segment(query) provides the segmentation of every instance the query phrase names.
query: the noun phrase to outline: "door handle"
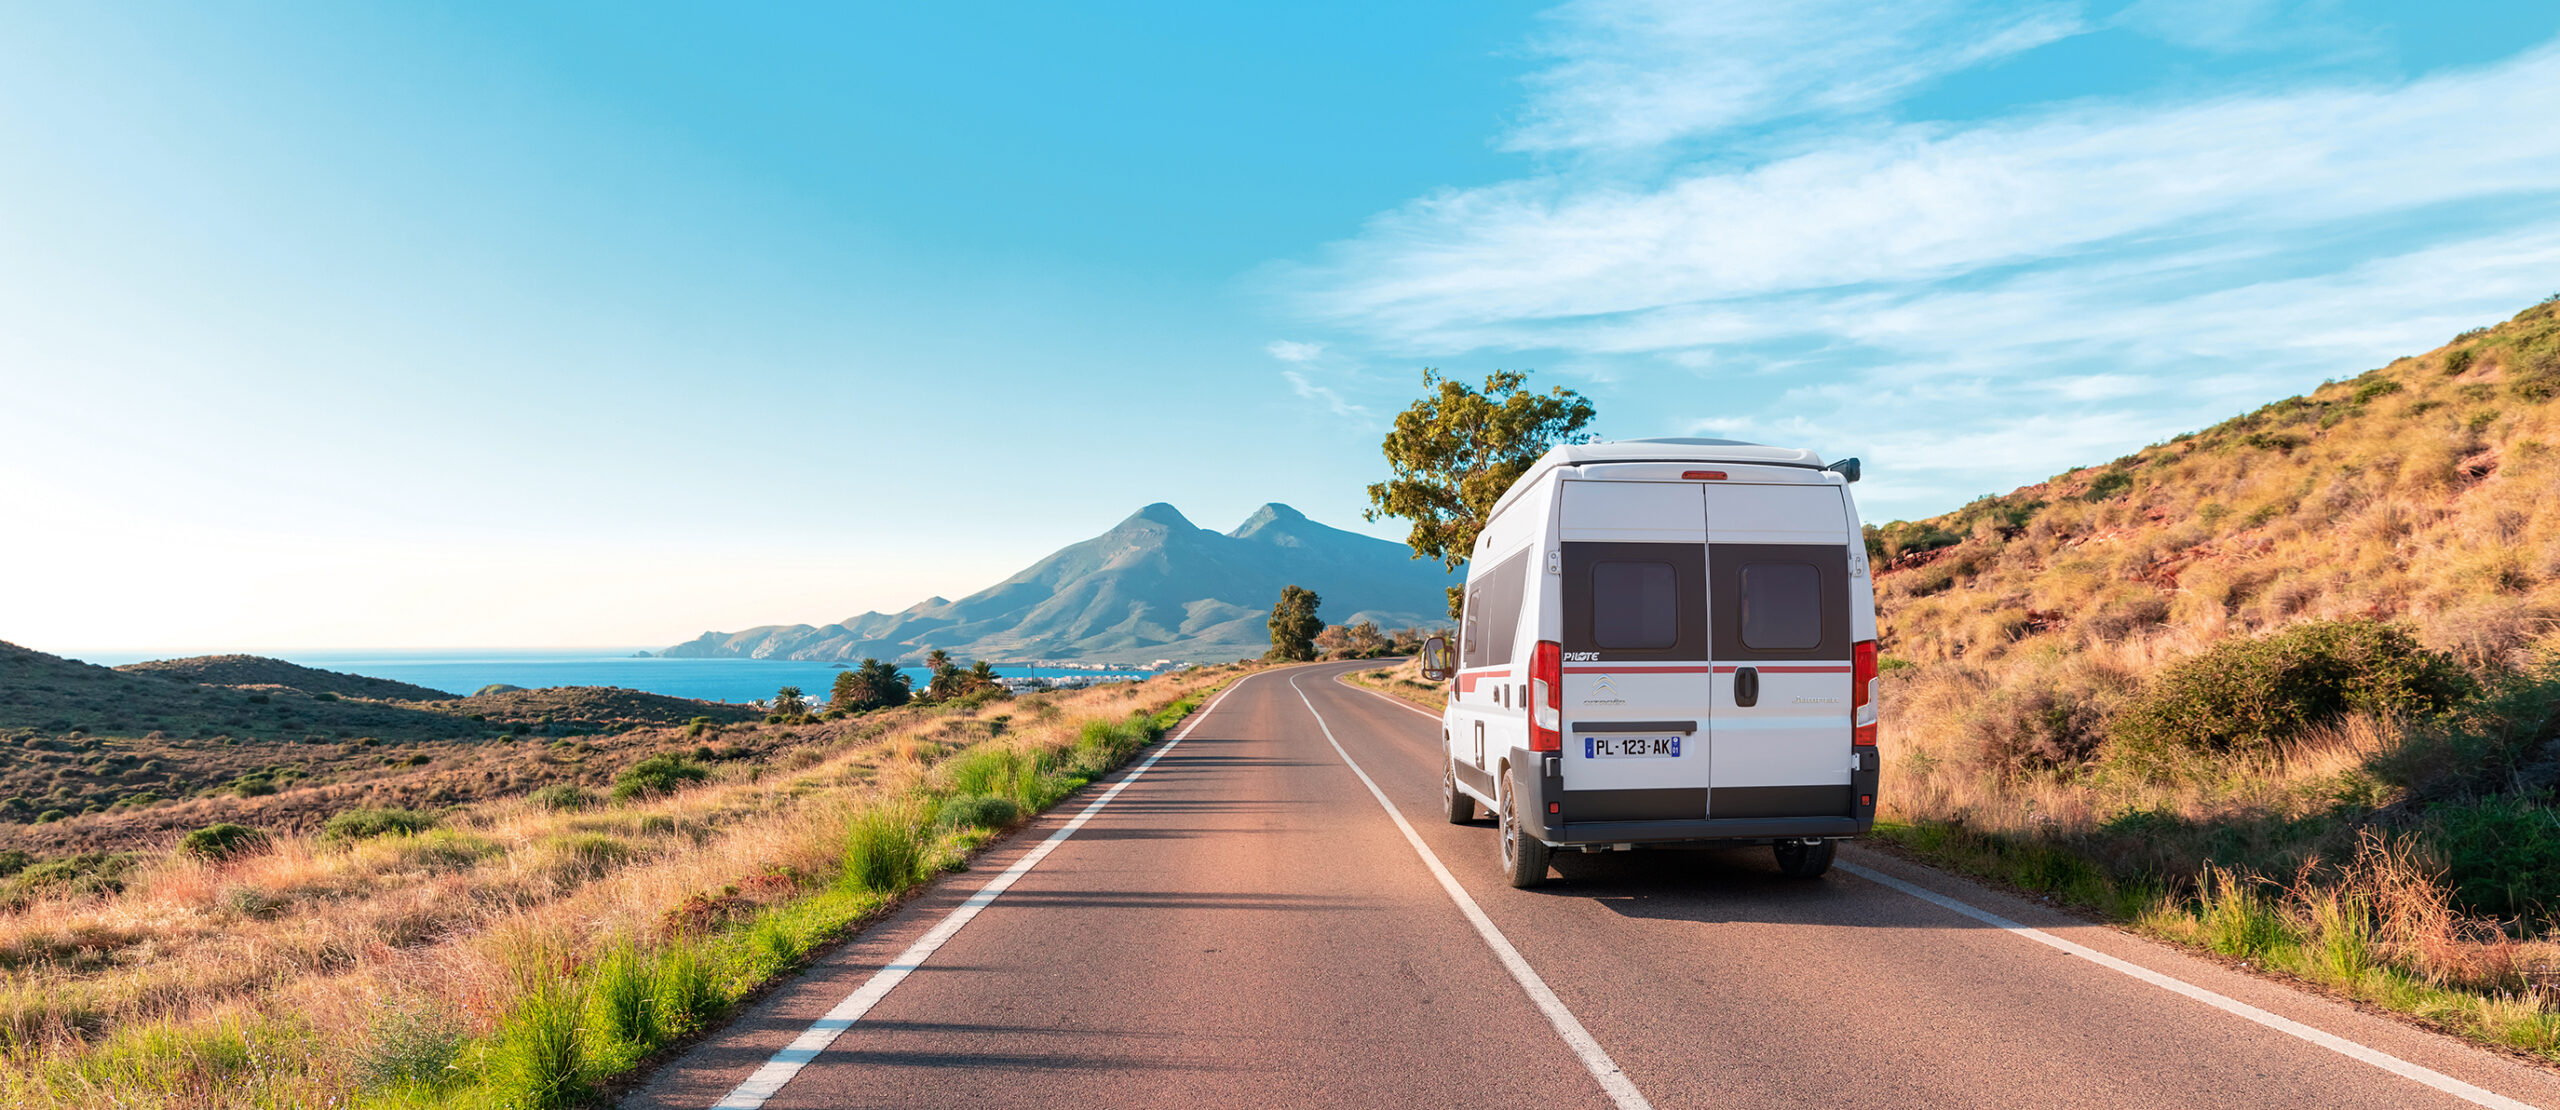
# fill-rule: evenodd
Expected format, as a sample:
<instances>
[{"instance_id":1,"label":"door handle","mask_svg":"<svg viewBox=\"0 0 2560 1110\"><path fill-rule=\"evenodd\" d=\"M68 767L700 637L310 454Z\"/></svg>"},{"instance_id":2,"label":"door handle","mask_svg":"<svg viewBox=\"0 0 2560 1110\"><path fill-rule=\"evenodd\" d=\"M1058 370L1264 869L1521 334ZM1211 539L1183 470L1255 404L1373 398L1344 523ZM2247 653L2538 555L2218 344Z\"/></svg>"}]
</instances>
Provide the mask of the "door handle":
<instances>
[{"instance_id":1,"label":"door handle","mask_svg":"<svg viewBox=\"0 0 2560 1110\"><path fill-rule=\"evenodd\" d=\"M1741 667L1735 671L1733 689L1735 704L1740 707L1755 707L1759 694L1759 675L1755 667Z\"/></svg>"}]
</instances>

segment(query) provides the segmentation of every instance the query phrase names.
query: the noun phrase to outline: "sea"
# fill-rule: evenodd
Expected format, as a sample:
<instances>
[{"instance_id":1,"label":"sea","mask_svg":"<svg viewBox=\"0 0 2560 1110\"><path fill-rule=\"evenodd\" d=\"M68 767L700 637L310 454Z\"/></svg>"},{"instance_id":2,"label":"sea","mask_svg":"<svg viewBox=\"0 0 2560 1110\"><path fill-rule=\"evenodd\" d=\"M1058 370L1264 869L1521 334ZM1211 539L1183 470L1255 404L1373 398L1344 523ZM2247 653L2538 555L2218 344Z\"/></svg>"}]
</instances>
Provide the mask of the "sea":
<instances>
[{"instance_id":1,"label":"sea","mask_svg":"<svg viewBox=\"0 0 2560 1110\"><path fill-rule=\"evenodd\" d=\"M533 688L557 686L608 686L710 701L744 702L771 699L782 686L797 686L808 699L823 700L843 665L809 661L640 657L636 650L453 650L258 652L309 667L405 682L464 695L494 683ZM995 671L1004 677L1145 677L1146 672L998 664ZM98 652L79 654L82 661L109 666L170 657L169 653ZM920 690L931 677L924 667L901 667Z\"/></svg>"}]
</instances>

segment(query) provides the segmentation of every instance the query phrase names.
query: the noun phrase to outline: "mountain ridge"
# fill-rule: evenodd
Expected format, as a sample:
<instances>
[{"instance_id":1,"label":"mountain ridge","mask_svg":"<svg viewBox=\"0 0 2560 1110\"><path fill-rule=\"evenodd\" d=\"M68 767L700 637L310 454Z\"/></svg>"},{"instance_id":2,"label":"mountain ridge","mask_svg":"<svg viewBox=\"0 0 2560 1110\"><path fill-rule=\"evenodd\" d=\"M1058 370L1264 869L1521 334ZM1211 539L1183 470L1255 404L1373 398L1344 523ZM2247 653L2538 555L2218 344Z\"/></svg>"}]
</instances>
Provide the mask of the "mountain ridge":
<instances>
[{"instance_id":1,"label":"mountain ridge","mask_svg":"<svg viewBox=\"0 0 2560 1110\"><path fill-rule=\"evenodd\" d=\"M852 661L869 655L909 662L936 648L978 658L1124 660L1147 656L1203 661L1258 653L1268 646L1267 610L1284 584L1304 585L1324 596L1326 617L1337 624L1369 620L1388 627L1434 623L1445 587L1457 579L1436 564L1415 559L1405 545L1322 525L1284 503L1265 503L1229 533L1200 528L1170 503L1154 501L1094 537L1063 547L995 585L957 601L934 597L894 614L867 612L827 625L765 625L730 633L712 631L659 652L666 657Z\"/></svg>"}]
</instances>

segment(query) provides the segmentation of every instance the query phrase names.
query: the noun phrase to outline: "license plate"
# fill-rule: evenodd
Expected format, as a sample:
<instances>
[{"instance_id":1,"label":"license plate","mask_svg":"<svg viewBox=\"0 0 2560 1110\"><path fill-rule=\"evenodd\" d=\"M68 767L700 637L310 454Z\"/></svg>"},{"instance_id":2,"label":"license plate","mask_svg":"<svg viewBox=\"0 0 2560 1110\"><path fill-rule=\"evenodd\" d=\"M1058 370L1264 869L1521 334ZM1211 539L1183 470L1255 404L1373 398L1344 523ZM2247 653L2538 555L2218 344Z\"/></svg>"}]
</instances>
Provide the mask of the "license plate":
<instances>
[{"instance_id":1,"label":"license plate","mask_svg":"<svg viewBox=\"0 0 2560 1110\"><path fill-rule=\"evenodd\" d=\"M1585 736L1585 758L1672 758L1681 755L1682 736L1613 735L1609 736Z\"/></svg>"}]
</instances>

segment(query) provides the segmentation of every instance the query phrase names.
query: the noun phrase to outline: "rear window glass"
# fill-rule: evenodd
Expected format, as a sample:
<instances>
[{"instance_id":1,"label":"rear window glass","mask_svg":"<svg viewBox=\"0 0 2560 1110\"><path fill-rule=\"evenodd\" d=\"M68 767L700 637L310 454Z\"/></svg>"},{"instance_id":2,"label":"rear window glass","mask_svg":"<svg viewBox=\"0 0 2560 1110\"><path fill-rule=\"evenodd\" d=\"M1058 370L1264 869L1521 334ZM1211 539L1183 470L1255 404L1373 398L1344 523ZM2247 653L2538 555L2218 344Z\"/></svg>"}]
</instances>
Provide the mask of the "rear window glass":
<instances>
[{"instance_id":1,"label":"rear window glass","mask_svg":"<svg viewBox=\"0 0 2560 1110\"><path fill-rule=\"evenodd\" d=\"M1591 607L1593 643L1601 649L1656 650L1672 647L1678 641L1678 599L1674 567L1662 562L1603 562L1592 564Z\"/></svg>"},{"instance_id":2,"label":"rear window glass","mask_svg":"<svg viewBox=\"0 0 2560 1110\"><path fill-rule=\"evenodd\" d=\"M1743 566L1740 577L1740 636L1745 647L1762 650L1795 650L1820 646L1823 626L1818 571L1813 565L1796 563L1756 563Z\"/></svg>"}]
</instances>

